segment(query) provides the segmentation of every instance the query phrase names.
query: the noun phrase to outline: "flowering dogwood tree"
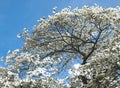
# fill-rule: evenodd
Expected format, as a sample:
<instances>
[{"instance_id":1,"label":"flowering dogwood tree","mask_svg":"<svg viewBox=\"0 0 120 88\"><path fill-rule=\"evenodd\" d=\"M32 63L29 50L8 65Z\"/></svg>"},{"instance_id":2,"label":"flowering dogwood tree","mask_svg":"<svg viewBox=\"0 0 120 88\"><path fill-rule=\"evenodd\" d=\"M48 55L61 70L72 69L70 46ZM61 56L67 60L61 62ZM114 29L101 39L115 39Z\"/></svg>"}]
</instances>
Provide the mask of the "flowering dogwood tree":
<instances>
[{"instance_id":1,"label":"flowering dogwood tree","mask_svg":"<svg viewBox=\"0 0 120 88\"><path fill-rule=\"evenodd\" d=\"M0 68L1 76L0 80L0 84L1 88L119 88L120 86L120 70L119 72L120 66L120 7L112 8L103 8L99 6L93 6L91 7L85 6L81 9L77 8L71 10L71 7L63 9L61 12L57 12L55 7L53 10L54 15L50 16L47 18L41 18L39 21L39 25L35 26L33 32L30 32L25 28L22 34L18 34L17 37L23 39L24 45L22 49L17 49L13 51L8 51L8 55L6 56L6 60L7 68ZM59 76L64 74L64 77Z\"/></svg>"}]
</instances>

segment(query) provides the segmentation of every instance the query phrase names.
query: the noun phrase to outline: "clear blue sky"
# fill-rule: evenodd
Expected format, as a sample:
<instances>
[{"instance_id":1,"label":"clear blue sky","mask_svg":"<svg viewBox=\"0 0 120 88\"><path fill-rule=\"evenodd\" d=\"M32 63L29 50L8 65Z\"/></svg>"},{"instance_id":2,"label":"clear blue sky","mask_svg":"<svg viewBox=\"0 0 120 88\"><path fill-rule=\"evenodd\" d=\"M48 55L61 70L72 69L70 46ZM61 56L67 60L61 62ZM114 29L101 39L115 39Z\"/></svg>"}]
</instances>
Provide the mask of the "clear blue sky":
<instances>
[{"instance_id":1,"label":"clear blue sky","mask_svg":"<svg viewBox=\"0 0 120 88\"><path fill-rule=\"evenodd\" d=\"M82 7L84 5L88 5L90 6L95 4L93 3L95 3L103 7L113 7L120 6L120 0L0 0L0 57L3 56L5 56L8 50L14 50L14 49L22 47L22 42L19 38L18 40L16 36L18 33L21 33L24 27L29 29L31 30L33 25L39 24L37 22L37 20L40 18L44 16L46 16L46 17L51 14L52 14L52 8L55 6L59 7L58 8L58 10L60 10L66 7L71 6L72 8L77 7Z\"/></svg>"}]
</instances>

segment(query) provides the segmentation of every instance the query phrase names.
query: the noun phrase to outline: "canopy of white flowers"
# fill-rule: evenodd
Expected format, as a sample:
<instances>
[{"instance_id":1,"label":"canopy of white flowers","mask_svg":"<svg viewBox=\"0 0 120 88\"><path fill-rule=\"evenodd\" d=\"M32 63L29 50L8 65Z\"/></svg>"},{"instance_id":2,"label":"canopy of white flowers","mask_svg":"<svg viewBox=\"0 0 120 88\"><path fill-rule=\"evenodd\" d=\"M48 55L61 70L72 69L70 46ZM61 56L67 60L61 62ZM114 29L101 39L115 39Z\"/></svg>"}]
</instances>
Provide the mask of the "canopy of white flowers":
<instances>
[{"instance_id":1,"label":"canopy of white flowers","mask_svg":"<svg viewBox=\"0 0 120 88\"><path fill-rule=\"evenodd\" d=\"M64 9L59 12L54 7L53 10L54 14L45 18L41 18L39 21L39 25L33 27L33 32L30 32L25 28L22 34L18 34L17 37L22 39L24 43L23 49L17 49L13 51L8 51L8 55L5 57L7 68L0 67L0 88L120 88L120 7L112 8L103 8L99 6L93 6L89 7L84 5L81 9L77 8L73 9L73 10L69 7Z\"/></svg>"}]
</instances>

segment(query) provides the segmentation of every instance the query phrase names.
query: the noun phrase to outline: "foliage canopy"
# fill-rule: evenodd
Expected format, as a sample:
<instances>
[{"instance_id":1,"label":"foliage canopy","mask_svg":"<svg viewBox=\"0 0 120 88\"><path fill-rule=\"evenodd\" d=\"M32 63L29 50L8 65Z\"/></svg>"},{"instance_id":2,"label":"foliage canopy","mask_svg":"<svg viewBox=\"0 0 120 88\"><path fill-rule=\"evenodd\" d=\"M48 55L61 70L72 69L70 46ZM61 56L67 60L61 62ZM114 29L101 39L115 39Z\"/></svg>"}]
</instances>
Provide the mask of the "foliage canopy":
<instances>
[{"instance_id":1,"label":"foliage canopy","mask_svg":"<svg viewBox=\"0 0 120 88\"><path fill-rule=\"evenodd\" d=\"M85 5L82 9L76 8L72 10L70 8L66 8L59 12L56 11L56 8L53 9L55 15L49 16L46 18L41 18L39 21L39 25L35 26L33 32L30 32L25 28L22 34L18 34L17 37L23 39L24 45L22 49L17 49L13 51L9 51L6 57L6 64L9 66L6 68L0 68L0 73L1 75L0 80L0 84L1 88L58 88L120 88L120 70L119 72L120 66L120 7L112 8L103 8L99 6L93 6L89 7ZM64 78L62 78L58 75L64 75Z\"/></svg>"}]
</instances>

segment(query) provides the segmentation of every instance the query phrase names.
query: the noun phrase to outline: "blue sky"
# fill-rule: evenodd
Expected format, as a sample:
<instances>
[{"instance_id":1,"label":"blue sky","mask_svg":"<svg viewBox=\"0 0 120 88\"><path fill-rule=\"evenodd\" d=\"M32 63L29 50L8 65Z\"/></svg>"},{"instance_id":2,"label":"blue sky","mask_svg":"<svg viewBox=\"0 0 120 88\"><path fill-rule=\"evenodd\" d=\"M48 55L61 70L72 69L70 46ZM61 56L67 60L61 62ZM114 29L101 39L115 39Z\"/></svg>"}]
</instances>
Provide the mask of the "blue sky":
<instances>
[{"instance_id":1,"label":"blue sky","mask_svg":"<svg viewBox=\"0 0 120 88\"><path fill-rule=\"evenodd\" d=\"M0 0L0 57L3 56L5 56L8 50L12 50L23 47L22 46L22 41L16 37L17 34L22 32L23 28L29 28L27 29L32 30L33 25L38 25L37 20L42 17L45 16L47 17L48 15L52 14L52 8L55 6L59 7L58 8L58 10L60 10L66 7L71 6L73 8L78 7L82 7L83 5L87 5L91 6L95 3L103 7L113 7L120 6L120 0Z\"/></svg>"}]
</instances>

